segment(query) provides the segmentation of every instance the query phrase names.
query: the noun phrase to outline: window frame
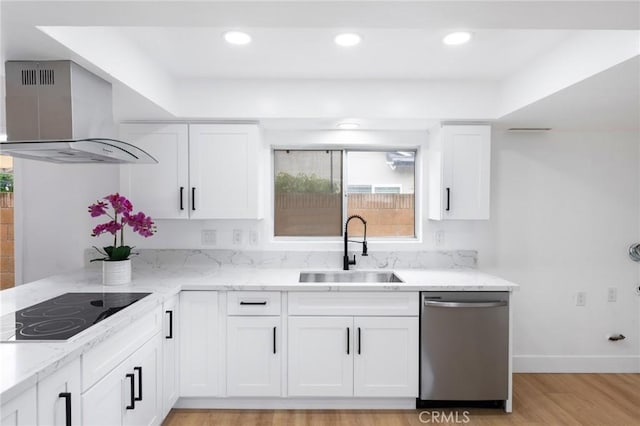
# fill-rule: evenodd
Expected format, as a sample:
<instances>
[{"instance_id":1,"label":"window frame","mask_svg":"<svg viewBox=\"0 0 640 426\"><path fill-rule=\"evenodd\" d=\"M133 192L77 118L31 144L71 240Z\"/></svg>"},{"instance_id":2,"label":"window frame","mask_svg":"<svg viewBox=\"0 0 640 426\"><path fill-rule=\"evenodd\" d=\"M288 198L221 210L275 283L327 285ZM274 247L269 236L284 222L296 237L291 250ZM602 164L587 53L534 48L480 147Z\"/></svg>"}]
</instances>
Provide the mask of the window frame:
<instances>
[{"instance_id":1,"label":"window frame","mask_svg":"<svg viewBox=\"0 0 640 426\"><path fill-rule=\"evenodd\" d=\"M270 227L271 241L275 243L297 242L301 243L306 242L332 242L342 241L344 234L344 223L347 217L348 202L347 183L348 173L347 152L375 152L408 151L415 152L414 173L414 236L406 236L367 237L367 240L379 243L422 243L422 205L424 198L422 192L426 186L423 182L423 163L424 150L422 146L368 145L364 146L342 145L309 145L270 146L270 161L271 165L270 172L270 206L272 215ZM344 198L342 204L342 224L340 236L275 236L275 150L309 151L328 150L341 151L343 180L342 185L342 194ZM375 185L372 184L372 190Z\"/></svg>"}]
</instances>

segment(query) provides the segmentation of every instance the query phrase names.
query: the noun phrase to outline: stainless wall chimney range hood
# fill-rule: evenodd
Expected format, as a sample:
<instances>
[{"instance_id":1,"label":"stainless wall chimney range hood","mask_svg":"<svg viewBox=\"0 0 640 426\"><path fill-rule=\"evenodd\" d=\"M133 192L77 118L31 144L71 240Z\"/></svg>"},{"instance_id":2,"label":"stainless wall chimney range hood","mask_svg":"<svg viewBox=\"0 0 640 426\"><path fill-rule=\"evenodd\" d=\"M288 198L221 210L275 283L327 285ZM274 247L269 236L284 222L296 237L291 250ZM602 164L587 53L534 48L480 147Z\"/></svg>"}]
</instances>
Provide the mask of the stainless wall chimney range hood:
<instances>
[{"instance_id":1,"label":"stainless wall chimney range hood","mask_svg":"<svg viewBox=\"0 0 640 426\"><path fill-rule=\"evenodd\" d=\"M114 139L115 127L113 120L111 84L70 60L55 61L7 61L5 65L6 91L6 110L7 142L0 143L0 154L55 163L97 163L114 164L137 163L149 164L158 162L151 155L133 145Z\"/></svg>"}]
</instances>

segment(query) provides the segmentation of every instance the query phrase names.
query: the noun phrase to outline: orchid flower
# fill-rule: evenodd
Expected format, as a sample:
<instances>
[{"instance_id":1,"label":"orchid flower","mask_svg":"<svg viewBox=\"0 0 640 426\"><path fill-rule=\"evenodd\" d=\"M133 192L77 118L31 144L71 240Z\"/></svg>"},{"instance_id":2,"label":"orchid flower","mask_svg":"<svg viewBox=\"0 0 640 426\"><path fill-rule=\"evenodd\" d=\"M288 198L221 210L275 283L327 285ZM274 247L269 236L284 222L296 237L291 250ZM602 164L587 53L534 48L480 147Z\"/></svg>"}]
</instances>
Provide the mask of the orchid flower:
<instances>
[{"instance_id":1,"label":"orchid flower","mask_svg":"<svg viewBox=\"0 0 640 426\"><path fill-rule=\"evenodd\" d=\"M133 231L146 238L152 236L156 231L155 225L151 217L146 216L142 211L132 215L133 208L132 203L125 197L117 193L104 197L88 207L91 217L97 217L105 215L111 219L110 221L100 224L93 228L91 235L95 237L105 233L109 233L113 235L114 240L113 245L103 248L106 257L102 259L93 259L96 260L127 260L131 252L132 247L124 245L124 230L126 226L132 227ZM120 235L120 244L118 247L118 232ZM113 210L112 214L108 212L109 207Z\"/></svg>"}]
</instances>

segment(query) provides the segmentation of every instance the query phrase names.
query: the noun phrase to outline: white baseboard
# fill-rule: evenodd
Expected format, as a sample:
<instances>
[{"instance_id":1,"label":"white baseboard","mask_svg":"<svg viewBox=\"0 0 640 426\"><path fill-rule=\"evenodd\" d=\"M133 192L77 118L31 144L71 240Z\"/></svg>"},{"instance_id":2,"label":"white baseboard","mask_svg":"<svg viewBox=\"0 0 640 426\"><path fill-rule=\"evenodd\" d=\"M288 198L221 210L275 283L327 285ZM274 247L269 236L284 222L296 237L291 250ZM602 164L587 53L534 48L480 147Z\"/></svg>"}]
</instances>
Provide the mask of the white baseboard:
<instances>
[{"instance_id":1,"label":"white baseboard","mask_svg":"<svg viewBox=\"0 0 640 426\"><path fill-rule=\"evenodd\" d=\"M516 373L640 373L640 355L636 356L557 356L535 355L515 355L513 358L513 372Z\"/></svg>"},{"instance_id":2,"label":"white baseboard","mask_svg":"<svg viewBox=\"0 0 640 426\"><path fill-rule=\"evenodd\" d=\"M366 409L370 410L377 409L416 409L416 398L293 398L259 398L255 397L241 398L189 398L183 397L178 399L173 408L202 409Z\"/></svg>"}]
</instances>

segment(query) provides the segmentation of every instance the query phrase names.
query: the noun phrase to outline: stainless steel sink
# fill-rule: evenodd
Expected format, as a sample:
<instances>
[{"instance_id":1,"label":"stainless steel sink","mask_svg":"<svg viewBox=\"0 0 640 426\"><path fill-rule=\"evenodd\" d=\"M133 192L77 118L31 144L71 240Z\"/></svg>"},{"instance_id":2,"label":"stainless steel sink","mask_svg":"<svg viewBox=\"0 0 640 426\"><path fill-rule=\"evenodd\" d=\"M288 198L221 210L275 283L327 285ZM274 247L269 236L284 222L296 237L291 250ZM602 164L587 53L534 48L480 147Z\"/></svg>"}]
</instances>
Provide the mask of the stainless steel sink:
<instances>
[{"instance_id":1,"label":"stainless steel sink","mask_svg":"<svg viewBox=\"0 0 640 426\"><path fill-rule=\"evenodd\" d=\"M395 273L386 271L325 271L323 272L301 272L300 275L299 282L314 282L351 283L355 282L380 283L392 282L399 283L403 282Z\"/></svg>"}]
</instances>

